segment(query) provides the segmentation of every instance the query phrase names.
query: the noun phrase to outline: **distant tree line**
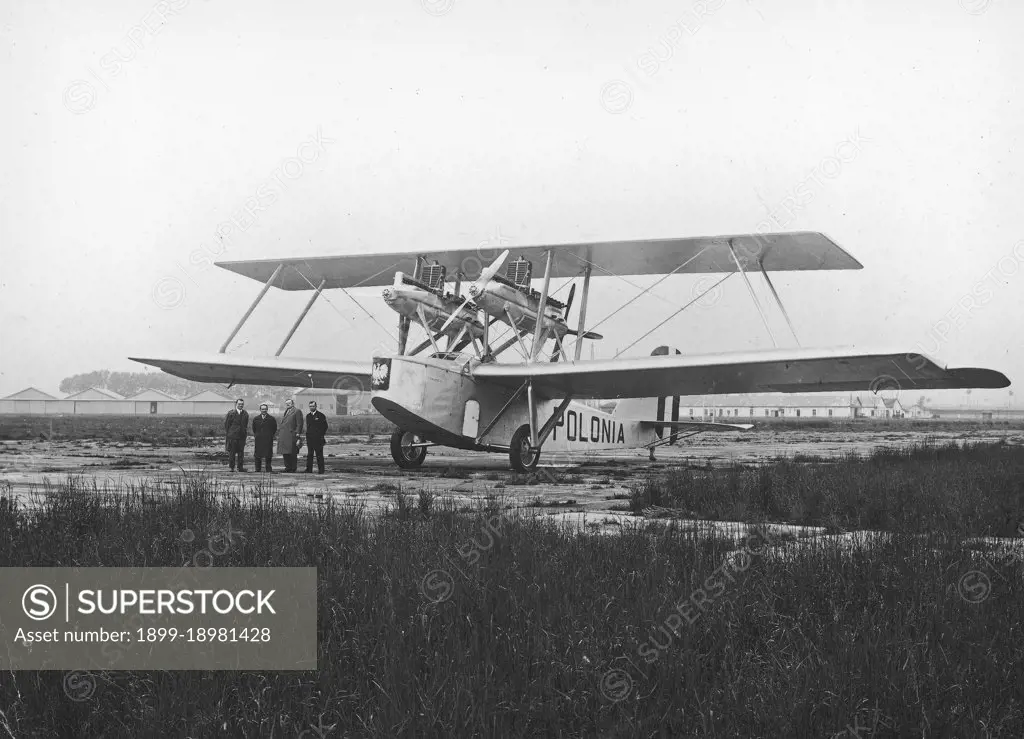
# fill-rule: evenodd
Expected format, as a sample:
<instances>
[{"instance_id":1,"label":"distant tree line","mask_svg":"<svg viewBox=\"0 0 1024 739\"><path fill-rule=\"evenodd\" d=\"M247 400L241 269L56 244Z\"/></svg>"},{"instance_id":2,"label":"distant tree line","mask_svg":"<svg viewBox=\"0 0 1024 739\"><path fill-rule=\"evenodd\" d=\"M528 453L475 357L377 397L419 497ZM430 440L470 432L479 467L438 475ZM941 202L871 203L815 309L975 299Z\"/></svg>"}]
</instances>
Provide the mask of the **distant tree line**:
<instances>
[{"instance_id":1,"label":"distant tree line","mask_svg":"<svg viewBox=\"0 0 1024 739\"><path fill-rule=\"evenodd\" d=\"M242 397L268 399L280 405L286 400L292 397L299 388L294 388L271 386L237 385L227 391L223 385L190 381L164 373L126 372L113 372L104 369L74 375L63 379L59 384L60 393L73 394L92 387L107 389L129 398L146 389L158 390L179 398L187 397L206 390L212 390L228 397Z\"/></svg>"}]
</instances>

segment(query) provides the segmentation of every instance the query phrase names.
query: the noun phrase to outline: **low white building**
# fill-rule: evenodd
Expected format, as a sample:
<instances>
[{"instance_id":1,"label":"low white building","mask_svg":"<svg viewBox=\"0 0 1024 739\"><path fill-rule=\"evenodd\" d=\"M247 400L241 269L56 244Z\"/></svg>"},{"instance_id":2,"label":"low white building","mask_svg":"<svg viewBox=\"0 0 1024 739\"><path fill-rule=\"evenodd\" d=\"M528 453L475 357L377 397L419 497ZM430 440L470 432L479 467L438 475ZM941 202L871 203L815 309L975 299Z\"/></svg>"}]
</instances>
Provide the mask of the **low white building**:
<instances>
[{"instance_id":1,"label":"low white building","mask_svg":"<svg viewBox=\"0 0 1024 739\"><path fill-rule=\"evenodd\" d=\"M58 415L63 414L88 415L139 415L224 416L235 404L236 396L227 397L209 389L188 398L180 399L155 389L146 389L128 399L109 389L91 387L60 399L31 387L0 400L0 414ZM250 398L244 398L247 409L258 409L258 402Z\"/></svg>"},{"instance_id":2,"label":"low white building","mask_svg":"<svg viewBox=\"0 0 1024 739\"><path fill-rule=\"evenodd\" d=\"M47 412L46 404L50 401L58 401L56 397L32 387L29 387L0 399L0 413L7 414L26 414L41 415Z\"/></svg>"},{"instance_id":3,"label":"low white building","mask_svg":"<svg viewBox=\"0 0 1024 739\"><path fill-rule=\"evenodd\" d=\"M182 401L158 390L146 389L137 394L126 399L125 411L134 415L159 414L182 414Z\"/></svg>"},{"instance_id":4,"label":"low white building","mask_svg":"<svg viewBox=\"0 0 1024 739\"><path fill-rule=\"evenodd\" d=\"M1017 421L1024 420L1024 409L1016 408L970 407L933 407L928 409L929 417L946 420L1006 421Z\"/></svg>"},{"instance_id":5,"label":"low white building","mask_svg":"<svg viewBox=\"0 0 1024 739\"><path fill-rule=\"evenodd\" d=\"M932 413L919 404L915 404L905 409L905 417L915 419L924 418L932 418Z\"/></svg>"},{"instance_id":6,"label":"low white building","mask_svg":"<svg viewBox=\"0 0 1024 739\"><path fill-rule=\"evenodd\" d=\"M237 397L224 395L211 390L203 390L203 391L187 398L180 402L188 404L188 414L200 416L204 415L225 416L235 405ZM246 402L246 409L250 407L250 399L243 398Z\"/></svg>"},{"instance_id":7,"label":"low white building","mask_svg":"<svg viewBox=\"0 0 1024 739\"><path fill-rule=\"evenodd\" d=\"M871 395L858 398L858 417L880 419L897 419L906 417L906 412L898 397L885 397L881 395Z\"/></svg>"},{"instance_id":8,"label":"low white building","mask_svg":"<svg viewBox=\"0 0 1024 739\"><path fill-rule=\"evenodd\" d=\"M745 421L775 419L898 419L906 417L907 413L898 397L871 394L863 396L826 394L772 394L745 395L731 394L697 396L680 396L680 419L727 421ZM666 405L671 408L672 399L668 398Z\"/></svg>"},{"instance_id":9,"label":"low white building","mask_svg":"<svg viewBox=\"0 0 1024 739\"><path fill-rule=\"evenodd\" d=\"M858 407L855 400L849 396L806 394L775 394L745 395L723 394L724 395L680 396L680 419L725 421L726 419L757 420L784 418L811 418L836 419L856 417Z\"/></svg>"},{"instance_id":10,"label":"low white building","mask_svg":"<svg viewBox=\"0 0 1024 739\"><path fill-rule=\"evenodd\" d=\"M68 396L59 402L56 412L91 415L108 415L127 414L134 415L134 403L115 392L104 388L91 387Z\"/></svg>"},{"instance_id":11,"label":"low white building","mask_svg":"<svg viewBox=\"0 0 1024 739\"><path fill-rule=\"evenodd\" d=\"M347 395L339 394L328 388L306 388L297 392L294 397L295 406L304 412L308 414L308 402L315 401L319 410L327 416L342 415L348 415Z\"/></svg>"}]
</instances>

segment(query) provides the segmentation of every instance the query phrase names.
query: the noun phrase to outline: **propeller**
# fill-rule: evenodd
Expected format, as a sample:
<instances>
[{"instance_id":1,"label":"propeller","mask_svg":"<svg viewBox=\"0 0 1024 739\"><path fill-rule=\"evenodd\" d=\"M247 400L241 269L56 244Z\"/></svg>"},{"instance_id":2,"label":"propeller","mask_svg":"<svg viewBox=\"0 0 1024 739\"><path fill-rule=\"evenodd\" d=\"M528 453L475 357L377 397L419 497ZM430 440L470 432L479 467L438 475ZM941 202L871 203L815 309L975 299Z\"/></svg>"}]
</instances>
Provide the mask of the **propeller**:
<instances>
[{"instance_id":1,"label":"propeller","mask_svg":"<svg viewBox=\"0 0 1024 739\"><path fill-rule=\"evenodd\" d=\"M566 302L566 306L563 315L563 321L567 319L569 315L574 298L576 289L576 284L575 282L571 285L569 295Z\"/></svg>"},{"instance_id":2,"label":"propeller","mask_svg":"<svg viewBox=\"0 0 1024 739\"><path fill-rule=\"evenodd\" d=\"M576 284L575 282L571 285L570 290L565 306L562 317L563 322L567 321L575 295L576 288ZM549 360L551 362L556 362L560 355L558 342L556 342Z\"/></svg>"},{"instance_id":3,"label":"propeller","mask_svg":"<svg viewBox=\"0 0 1024 739\"><path fill-rule=\"evenodd\" d=\"M566 302L566 308L563 317L563 321L567 320L575 294L576 287L576 283L573 283L570 289L570 293ZM603 339L603 336L594 332L587 331L583 333L583 338L594 340L598 340ZM578 331L571 329L566 332L570 335L577 336L579 335Z\"/></svg>"},{"instance_id":4,"label":"propeller","mask_svg":"<svg viewBox=\"0 0 1024 739\"><path fill-rule=\"evenodd\" d=\"M505 250L496 258L494 262L482 271L477 281L474 283L477 288L477 292L481 292L495 275L509 255L509 250ZM452 312L448 319L439 330L438 333L443 333L448 327L452 323L471 300L472 296L467 296L462 305L456 310Z\"/></svg>"}]
</instances>

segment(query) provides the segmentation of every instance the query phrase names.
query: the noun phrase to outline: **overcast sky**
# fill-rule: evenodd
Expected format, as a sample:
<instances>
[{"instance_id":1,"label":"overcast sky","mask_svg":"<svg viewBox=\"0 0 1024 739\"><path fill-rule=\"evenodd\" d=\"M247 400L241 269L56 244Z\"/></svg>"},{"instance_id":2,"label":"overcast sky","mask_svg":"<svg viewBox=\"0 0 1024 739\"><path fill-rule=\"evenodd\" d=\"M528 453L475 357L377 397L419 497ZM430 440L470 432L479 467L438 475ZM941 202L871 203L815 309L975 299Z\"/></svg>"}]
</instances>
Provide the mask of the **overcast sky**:
<instances>
[{"instance_id":1,"label":"overcast sky","mask_svg":"<svg viewBox=\"0 0 1024 739\"><path fill-rule=\"evenodd\" d=\"M259 291L259 284L210 265L215 260L444 248L743 233L764 230L822 230L864 264L863 271L781 274L775 279L803 345L922 350L953 366L987 366L1024 381L1024 208L1020 207L1024 7L1004 0L848 0L664 2L435 0L363 3L176 0L103 0L80 5L49 2L1 2L3 39L0 206L0 396L32 385L54 393L62 377L98 368L142 370L126 357L215 351ZM689 354L773 346L738 277L625 352L639 356L666 342ZM314 308L285 353L364 360L394 341L344 294L331 290ZM638 301L603 326L596 356L611 356L710 283L679 275ZM309 294L271 291L228 351L272 355ZM635 293L622 283L595 283L591 314L597 320ZM375 288L353 292L392 335L397 321ZM1006 404L1006 390L974 393L973 399ZM772 316L779 343L794 345L782 322Z\"/></svg>"}]
</instances>

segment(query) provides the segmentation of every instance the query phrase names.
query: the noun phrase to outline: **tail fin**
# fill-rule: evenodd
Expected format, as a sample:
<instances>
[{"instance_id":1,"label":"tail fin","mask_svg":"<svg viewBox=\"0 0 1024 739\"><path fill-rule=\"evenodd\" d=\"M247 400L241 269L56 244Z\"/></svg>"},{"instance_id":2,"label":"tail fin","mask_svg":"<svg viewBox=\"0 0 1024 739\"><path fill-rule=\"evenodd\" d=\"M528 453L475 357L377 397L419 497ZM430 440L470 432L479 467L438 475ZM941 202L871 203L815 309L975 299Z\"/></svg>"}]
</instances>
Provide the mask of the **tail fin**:
<instances>
[{"instance_id":1,"label":"tail fin","mask_svg":"<svg viewBox=\"0 0 1024 739\"><path fill-rule=\"evenodd\" d=\"M616 406L613 415L624 418L659 421L679 421L680 409L680 396L675 396L653 398L629 398L620 400ZM652 352L652 356L659 356L673 354L681 354L680 350L661 345ZM663 438L667 430L660 426L656 431L659 438ZM678 434L672 433L669 444L674 444Z\"/></svg>"}]
</instances>

